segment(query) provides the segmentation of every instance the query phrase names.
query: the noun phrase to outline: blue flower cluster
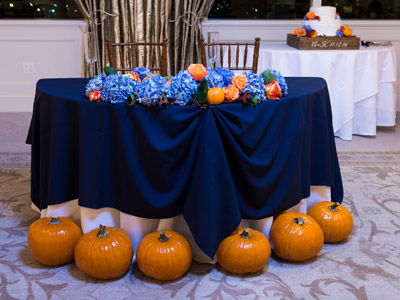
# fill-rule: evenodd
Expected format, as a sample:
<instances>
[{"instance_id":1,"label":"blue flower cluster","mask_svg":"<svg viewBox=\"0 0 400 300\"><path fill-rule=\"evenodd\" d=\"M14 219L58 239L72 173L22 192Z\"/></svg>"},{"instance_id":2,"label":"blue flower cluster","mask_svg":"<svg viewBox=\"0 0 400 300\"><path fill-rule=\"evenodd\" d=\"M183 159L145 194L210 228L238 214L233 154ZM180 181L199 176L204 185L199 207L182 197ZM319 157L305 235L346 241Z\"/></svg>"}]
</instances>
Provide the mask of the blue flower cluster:
<instances>
[{"instance_id":1,"label":"blue flower cluster","mask_svg":"<svg viewBox=\"0 0 400 300\"><path fill-rule=\"evenodd\" d=\"M282 96L287 96L288 94L288 87L286 82L284 78L280 72L279 71L268 69L262 72L271 72L274 76L281 89Z\"/></svg>"},{"instance_id":2,"label":"blue flower cluster","mask_svg":"<svg viewBox=\"0 0 400 300\"><path fill-rule=\"evenodd\" d=\"M107 102L114 103L112 104L119 103L124 103L128 98L132 94L136 93L137 89L138 82L128 77L121 75L111 74L107 76L104 82L103 89L101 93L101 97L102 101Z\"/></svg>"},{"instance_id":3,"label":"blue flower cluster","mask_svg":"<svg viewBox=\"0 0 400 300\"><path fill-rule=\"evenodd\" d=\"M140 83L127 76L115 74L111 74L107 75L103 73L96 76L87 83L85 94L89 97L91 92L96 90L101 91L101 100L105 102L116 103L123 103L133 95L138 103L149 105L154 105L165 97L174 103L181 106L189 103L198 90L200 83L193 79L192 75L187 70L181 71L170 79L170 84L167 79L159 75L152 74L150 70L145 68L137 68L133 70L142 80ZM247 83L241 93L246 93L252 98L257 96L257 102L268 100L264 90L265 86L263 74L256 74L251 71L247 71L243 73L247 79ZM224 88L232 84L232 79L235 75L232 71L226 68L219 68L215 70L207 68L208 74L205 78L209 88L214 87ZM288 95L288 88L285 80L279 71L271 70L267 70L263 72L271 72L280 86L283 96Z\"/></svg>"},{"instance_id":4,"label":"blue flower cluster","mask_svg":"<svg viewBox=\"0 0 400 300\"><path fill-rule=\"evenodd\" d=\"M133 72L137 74L139 77L141 81L146 77L151 75L152 73L149 69L142 67L138 67L134 69Z\"/></svg>"},{"instance_id":5,"label":"blue flower cluster","mask_svg":"<svg viewBox=\"0 0 400 300\"><path fill-rule=\"evenodd\" d=\"M221 73L216 70L210 68L206 68L208 73L205 79L207 80L208 88L217 87L223 88L227 86L228 85L225 85L224 77L221 74Z\"/></svg>"},{"instance_id":6,"label":"blue flower cluster","mask_svg":"<svg viewBox=\"0 0 400 300\"><path fill-rule=\"evenodd\" d=\"M245 71L243 74L245 75L247 79L247 83L242 91L243 93L247 92L250 97L252 98L257 95L257 102L259 102L267 100L267 98L264 91L265 87L264 79L261 74L256 74L252 71Z\"/></svg>"},{"instance_id":7,"label":"blue flower cluster","mask_svg":"<svg viewBox=\"0 0 400 300\"><path fill-rule=\"evenodd\" d=\"M101 91L103 88L104 80L106 79L107 75L103 73L101 73L90 80L86 86L86 90L85 94L88 98L90 96L90 92L94 92L94 90L96 90Z\"/></svg>"},{"instance_id":8,"label":"blue flower cluster","mask_svg":"<svg viewBox=\"0 0 400 300\"><path fill-rule=\"evenodd\" d=\"M163 77L157 74L149 77L145 80L138 84L136 96L136 100L140 103L150 105L152 105L159 102L160 98L164 98L162 96L168 93L169 87L167 84L167 80Z\"/></svg>"},{"instance_id":9,"label":"blue flower cluster","mask_svg":"<svg viewBox=\"0 0 400 300\"><path fill-rule=\"evenodd\" d=\"M336 36L339 37L343 37L344 35L341 30L342 29L338 29L336 32Z\"/></svg>"},{"instance_id":10,"label":"blue flower cluster","mask_svg":"<svg viewBox=\"0 0 400 300\"><path fill-rule=\"evenodd\" d=\"M223 77L224 87L228 86L232 84L232 77L236 76L235 75L234 72L229 69L219 67L221 68L216 69L215 71Z\"/></svg>"},{"instance_id":11,"label":"blue flower cluster","mask_svg":"<svg viewBox=\"0 0 400 300\"><path fill-rule=\"evenodd\" d=\"M192 97L197 91L199 84L196 80L194 80L188 71L184 70L185 71L181 71L173 77L172 77L169 89L167 92L167 98L173 99L174 103L180 105L180 106L185 105L189 102Z\"/></svg>"}]
</instances>

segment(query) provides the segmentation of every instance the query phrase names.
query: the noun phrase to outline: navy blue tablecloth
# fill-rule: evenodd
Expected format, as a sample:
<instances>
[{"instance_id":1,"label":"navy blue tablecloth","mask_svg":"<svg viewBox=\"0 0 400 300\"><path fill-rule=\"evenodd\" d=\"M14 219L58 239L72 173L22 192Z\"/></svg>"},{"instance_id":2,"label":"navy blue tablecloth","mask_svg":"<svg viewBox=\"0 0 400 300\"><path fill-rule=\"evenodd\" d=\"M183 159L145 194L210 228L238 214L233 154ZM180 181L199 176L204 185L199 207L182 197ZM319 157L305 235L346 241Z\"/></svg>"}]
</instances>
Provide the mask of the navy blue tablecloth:
<instances>
[{"instance_id":1,"label":"navy blue tablecloth","mask_svg":"<svg viewBox=\"0 0 400 300\"><path fill-rule=\"evenodd\" d=\"M278 101L273 100L262 103L254 107L243 103L224 104L203 109L196 106L147 107L139 105L129 108L122 104L115 105L91 102L84 95L87 79L41 79L37 84L32 120L26 143L32 144L32 163L31 196L33 203L41 209L78 198L81 206L91 208L111 207L131 215L147 218L167 218L183 214L199 247L212 258L220 242L236 228L242 219L259 219L275 215L297 204L301 199L309 196L311 184L332 186L332 200L342 202L343 191L332 126L332 118L327 84L322 78L287 78L290 95Z\"/></svg>"}]
</instances>

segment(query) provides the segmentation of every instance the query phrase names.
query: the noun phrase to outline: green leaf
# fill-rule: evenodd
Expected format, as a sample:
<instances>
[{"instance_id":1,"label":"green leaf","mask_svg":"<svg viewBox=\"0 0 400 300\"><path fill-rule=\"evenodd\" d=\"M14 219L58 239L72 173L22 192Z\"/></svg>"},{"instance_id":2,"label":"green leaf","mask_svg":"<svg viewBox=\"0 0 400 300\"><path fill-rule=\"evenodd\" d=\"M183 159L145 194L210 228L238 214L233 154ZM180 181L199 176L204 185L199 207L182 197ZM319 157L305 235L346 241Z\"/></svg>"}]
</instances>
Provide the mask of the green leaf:
<instances>
[{"instance_id":1,"label":"green leaf","mask_svg":"<svg viewBox=\"0 0 400 300\"><path fill-rule=\"evenodd\" d=\"M117 73L112 67L108 66L106 66L105 68L104 66L104 71L106 75L114 74L118 74Z\"/></svg>"},{"instance_id":2,"label":"green leaf","mask_svg":"<svg viewBox=\"0 0 400 300\"><path fill-rule=\"evenodd\" d=\"M257 105L257 101L258 97L256 94L253 98L252 97L250 101L253 106L256 106Z\"/></svg>"},{"instance_id":3,"label":"green leaf","mask_svg":"<svg viewBox=\"0 0 400 300\"><path fill-rule=\"evenodd\" d=\"M135 105L136 101L134 101L135 97L136 96L132 93L129 98L125 101L125 103L127 106L131 106Z\"/></svg>"},{"instance_id":4,"label":"green leaf","mask_svg":"<svg viewBox=\"0 0 400 300\"><path fill-rule=\"evenodd\" d=\"M268 84L272 82L274 80L276 80L275 76L273 75L271 71L266 71L262 73L262 75L264 79L264 84Z\"/></svg>"},{"instance_id":5,"label":"green leaf","mask_svg":"<svg viewBox=\"0 0 400 300\"><path fill-rule=\"evenodd\" d=\"M206 102L208 90L208 85L206 80L204 79L203 79L200 84L195 95L199 103L203 103Z\"/></svg>"}]
</instances>

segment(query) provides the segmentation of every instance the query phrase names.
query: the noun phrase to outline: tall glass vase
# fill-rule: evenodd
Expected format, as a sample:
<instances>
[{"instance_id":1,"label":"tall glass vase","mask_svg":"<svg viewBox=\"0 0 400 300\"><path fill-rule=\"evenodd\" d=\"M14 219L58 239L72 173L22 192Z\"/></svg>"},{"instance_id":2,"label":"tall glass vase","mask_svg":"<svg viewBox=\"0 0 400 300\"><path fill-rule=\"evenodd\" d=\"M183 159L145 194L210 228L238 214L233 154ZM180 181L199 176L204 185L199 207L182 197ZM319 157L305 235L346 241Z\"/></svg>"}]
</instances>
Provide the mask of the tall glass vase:
<instances>
[{"instance_id":1,"label":"tall glass vase","mask_svg":"<svg viewBox=\"0 0 400 300\"><path fill-rule=\"evenodd\" d=\"M90 78L93 78L94 74L93 75L94 64L97 60L97 44L95 32L89 32L89 31L84 33L84 41L85 57L86 61L89 65Z\"/></svg>"}]
</instances>

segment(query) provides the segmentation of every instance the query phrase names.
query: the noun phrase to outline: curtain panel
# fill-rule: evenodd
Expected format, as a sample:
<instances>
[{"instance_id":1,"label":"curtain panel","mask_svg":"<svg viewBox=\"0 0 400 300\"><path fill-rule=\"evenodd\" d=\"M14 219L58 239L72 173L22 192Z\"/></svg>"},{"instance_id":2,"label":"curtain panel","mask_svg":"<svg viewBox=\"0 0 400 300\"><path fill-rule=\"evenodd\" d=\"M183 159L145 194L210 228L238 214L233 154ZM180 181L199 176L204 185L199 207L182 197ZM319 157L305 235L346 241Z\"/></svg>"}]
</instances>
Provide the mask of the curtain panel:
<instances>
[{"instance_id":1,"label":"curtain panel","mask_svg":"<svg viewBox=\"0 0 400 300\"><path fill-rule=\"evenodd\" d=\"M202 34L201 29L201 21L206 18L213 5L214 0L99 0L74 0L88 23L87 30L96 31L98 44L98 60L95 66L95 74L100 73L108 63L105 39L109 38L114 42L162 42L163 38L168 38L167 69L167 75L174 75L179 71L185 69L192 63L200 63L200 55L199 40ZM118 53L115 61L119 61ZM161 52L156 54L160 56Z\"/></svg>"}]
</instances>

